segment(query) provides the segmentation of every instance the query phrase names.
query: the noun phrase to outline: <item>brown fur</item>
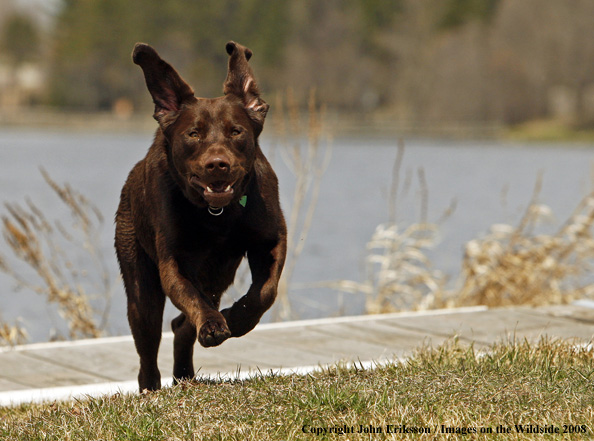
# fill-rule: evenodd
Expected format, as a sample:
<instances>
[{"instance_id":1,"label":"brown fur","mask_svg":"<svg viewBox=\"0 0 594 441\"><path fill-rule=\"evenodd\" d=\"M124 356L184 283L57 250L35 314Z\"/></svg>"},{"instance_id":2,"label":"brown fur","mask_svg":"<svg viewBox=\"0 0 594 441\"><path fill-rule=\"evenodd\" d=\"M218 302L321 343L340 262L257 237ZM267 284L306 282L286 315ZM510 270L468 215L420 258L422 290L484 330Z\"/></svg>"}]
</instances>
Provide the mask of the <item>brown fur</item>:
<instances>
[{"instance_id":1,"label":"brown fur","mask_svg":"<svg viewBox=\"0 0 594 441\"><path fill-rule=\"evenodd\" d=\"M254 328L264 313L274 302L286 252L286 228L279 202L277 177L257 144L269 106L261 99L249 62L251 50L230 41L225 48L230 56L228 75L224 85L224 96L212 99L196 98L192 89L169 64L162 60L152 47L139 43L134 48L133 61L142 68L148 89L155 104L154 118L160 123L154 141L145 158L134 166L123 188L116 218L115 245L127 295L129 322L140 359L139 389L159 390L161 384L157 358L166 296L183 313L171 322L174 333L174 379L186 379L194 377L193 348L196 339L205 347L220 345L228 338L242 336ZM253 281L247 293L229 308L219 311L220 297L233 282L236 270L245 255L248 260ZM244 207L241 202L243 196L248 197Z\"/></svg>"}]
</instances>

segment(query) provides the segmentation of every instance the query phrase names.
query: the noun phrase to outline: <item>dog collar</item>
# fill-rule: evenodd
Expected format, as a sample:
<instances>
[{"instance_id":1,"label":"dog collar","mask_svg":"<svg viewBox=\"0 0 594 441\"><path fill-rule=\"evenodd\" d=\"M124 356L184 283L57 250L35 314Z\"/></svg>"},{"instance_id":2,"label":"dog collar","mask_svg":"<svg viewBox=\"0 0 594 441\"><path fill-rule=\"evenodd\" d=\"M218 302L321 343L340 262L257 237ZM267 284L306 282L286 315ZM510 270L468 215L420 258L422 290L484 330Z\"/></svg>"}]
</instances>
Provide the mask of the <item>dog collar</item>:
<instances>
[{"instance_id":1,"label":"dog collar","mask_svg":"<svg viewBox=\"0 0 594 441\"><path fill-rule=\"evenodd\" d=\"M219 216L223 213L224 209L224 207L216 207L208 206L208 213L214 216Z\"/></svg>"},{"instance_id":2,"label":"dog collar","mask_svg":"<svg viewBox=\"0 0 594 441\"><path fill-rule=\"evenodd\" d=\"M208 213L214 216L219 216L223 213L224 209L224 207L216 207L208 206ZM239 200L239 204L243 207L245 208L247 203L247 195L243 195Z\"/></svg>"}]
</instances>

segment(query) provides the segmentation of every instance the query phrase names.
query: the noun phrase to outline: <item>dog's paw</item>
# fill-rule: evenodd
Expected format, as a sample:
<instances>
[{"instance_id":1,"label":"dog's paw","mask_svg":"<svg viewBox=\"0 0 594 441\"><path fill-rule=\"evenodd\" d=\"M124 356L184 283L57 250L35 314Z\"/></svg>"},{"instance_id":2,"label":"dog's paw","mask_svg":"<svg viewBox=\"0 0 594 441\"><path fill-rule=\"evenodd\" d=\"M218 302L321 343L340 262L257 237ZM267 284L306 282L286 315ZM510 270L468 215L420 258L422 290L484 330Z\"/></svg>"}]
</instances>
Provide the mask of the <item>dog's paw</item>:
<instances>
[{"instance_id":1,"label":"dog's paw","mask_svg":"<svg viewBox=\"0 0 594 441\"><path fill-rule=\"evenodd\" d=\"M208 320L200 327L198 334L198 342L204 347L209 347L218 346L231 336L231 332L224 321Z\"/></svg>"},{"instance_id":2,"label":"dog's paw","mask_svg":"<svg viewBox=\"0 0 594 441\"><path fill-rule=\"evenodd\" d=\"M225 319L228 326L231 331L231 337L240 337L248 333L255 327L259 320L259 317L255 317L247 313L244 306L235 306L221 310L221 313Z\"/></svg>"}]
</instances>

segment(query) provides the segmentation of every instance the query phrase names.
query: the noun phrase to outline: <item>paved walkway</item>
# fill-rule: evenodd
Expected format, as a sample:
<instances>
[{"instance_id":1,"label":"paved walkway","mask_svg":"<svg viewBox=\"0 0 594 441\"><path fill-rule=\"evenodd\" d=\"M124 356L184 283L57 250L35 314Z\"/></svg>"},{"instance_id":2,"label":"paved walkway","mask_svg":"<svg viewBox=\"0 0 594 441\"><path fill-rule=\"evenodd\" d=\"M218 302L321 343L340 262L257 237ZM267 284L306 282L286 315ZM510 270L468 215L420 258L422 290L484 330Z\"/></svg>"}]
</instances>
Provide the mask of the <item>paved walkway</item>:
<instances>
[{"instance_id":1,"label":"paved walkway","mask_svg":"<svg viewBox=\"0 0 594 441\"><path fill-rule=\"evenodd\" d=\"M304 372L339 361L354 362L370 365L374 362L410 356L415 349L423 345L437 345L454 336L467 343L473 342L477 348L510 338L536 340L543 336L577 339L578 342L590 342L594 336L594 305L585 302L572 305L536 308L488 309L484 307L312 320L260 325L245 337L227 340L221 347L205 349L196 344L195 365L201 367L200 374L204 376L230 378L250 376L258 372ZM138 359L131 336L78 341L36 344L0 349L0 406L31 401L66 399L79 396L135 391ZM165 384L171 383L173 334L167 332L163 337L159 358L159 365Z\"/></svg>"}]
</instances>

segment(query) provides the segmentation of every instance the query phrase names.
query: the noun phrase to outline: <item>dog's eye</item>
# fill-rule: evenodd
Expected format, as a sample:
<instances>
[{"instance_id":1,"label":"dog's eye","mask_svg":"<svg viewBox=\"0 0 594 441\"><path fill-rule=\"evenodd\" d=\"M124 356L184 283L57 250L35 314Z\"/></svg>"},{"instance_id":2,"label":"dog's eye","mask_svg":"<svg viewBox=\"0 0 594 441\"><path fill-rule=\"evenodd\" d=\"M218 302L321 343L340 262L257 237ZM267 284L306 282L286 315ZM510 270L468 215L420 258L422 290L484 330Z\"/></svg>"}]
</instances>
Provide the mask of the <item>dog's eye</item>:
<instances>
[{"instance_id":1,"label":"dog's eye","mask_svg":"<svg viewBox=\"0 0 594 441\"><path fill-rule=\"evenodd\" d=\"M198 138L199 136L199 134L197 130L193 130L189 132L188 135L191 138Z\"/></svg>"},{"instance_id":2,"label":"dog's eye","mask_svg":"<svg viewBox=\"0 0 594 441\"><path fill-rule=\"evenodd\" d=\"M242 130L243 129L235 127L237 128L233 128L231 132L231 135L235 137L236 136L240 135L242 132Z\"/></svg>"}]
</instances>

